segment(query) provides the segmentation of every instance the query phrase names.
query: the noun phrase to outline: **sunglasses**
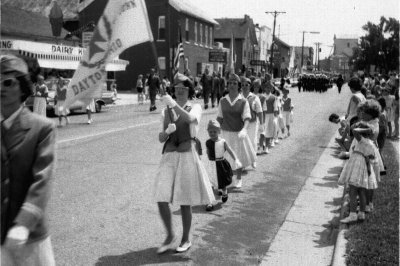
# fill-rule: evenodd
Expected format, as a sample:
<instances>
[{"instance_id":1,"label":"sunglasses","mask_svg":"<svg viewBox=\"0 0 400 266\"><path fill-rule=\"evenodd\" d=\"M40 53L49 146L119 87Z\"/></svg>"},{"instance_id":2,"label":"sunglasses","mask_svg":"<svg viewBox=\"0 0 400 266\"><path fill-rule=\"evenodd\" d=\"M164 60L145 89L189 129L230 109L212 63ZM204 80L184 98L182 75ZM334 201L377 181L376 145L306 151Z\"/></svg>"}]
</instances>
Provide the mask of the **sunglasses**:
<instances>
[{"instance_id":1,"label":"sunglasses","mask_svg":"<svg viewBox=\"0 0 400 266\"><path fill-rule=\"evenodd\" d=\"M13 86L16 82L17 80L14 78L9 78L5 79L1 81L1 85L4 87L9 87Z\"/></svg>"},{"instance_id":2,"label":"sunglasses","mask_svg":"<svg viewBox=\"0 0 400 266\"><path fill-rule=\"evenodd\" d=\"M235 82L227 82L228 85L237 85L239 83Z\"/></svg>"}]
</instances>

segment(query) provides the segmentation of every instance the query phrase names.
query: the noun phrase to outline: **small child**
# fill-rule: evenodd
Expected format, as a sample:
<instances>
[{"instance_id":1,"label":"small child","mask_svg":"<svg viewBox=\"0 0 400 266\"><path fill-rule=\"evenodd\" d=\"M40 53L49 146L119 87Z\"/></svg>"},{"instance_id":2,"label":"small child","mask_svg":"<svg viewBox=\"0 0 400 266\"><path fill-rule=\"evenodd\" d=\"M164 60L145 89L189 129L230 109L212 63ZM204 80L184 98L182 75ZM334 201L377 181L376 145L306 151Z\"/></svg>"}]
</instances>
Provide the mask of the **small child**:
<instances>
[{"instance_id":1,"label":"small child","mask_svg":"<svg viewBox=\"0 0 400 266\"><path fill-rule=\"evenodd\" d=\"M290 125L292 122L292 114L294 106L293 105L291 101L291 98L288 97L289 91L288 89L284 89L283 91L283 95L282 99L283 103L282 110L283 108L283 114L284 122L286 126L287 130L287 135L285 136L289 137L290 135Z\"/></svg>"},{"instance_id":2,"label":"small child","mask_svg":"<svg viewBox=\"0 0 400 266\"><path fill-rule=\"evenodd\" d=\"M144 96L143 91L144 90L143 83L143 76L144 75L140 74L139 73L136 85L136 89L138 94L138 102L139 104L143 104L144 100Z\"/></svg>"},{"instance_id":3,"label":"small child","mask_svg":"<svg viewBox=\"0 0 400 266\"><path fill-rule=\"evenodd\" d=\"M222 196L221 199L224 204L228 199L228 195L227 186L231 184L232 182L233 171L228 161L223 157L226 150L235 161L236 168L240 168L241 164L236 155L225 140L219 137L221 130L219 122L215 120L210 120L208 124L207 129L210 138L206 142L207 154L210 161L215 161L219 193ZM206 207L206 211L211 211L213 208L212 204L208 204Z\"/></svg>"},{"instance_id":4,"label":"small child","mask_svg":"<svg viewBox=\"0 0 400 266\"><path fill-rule=\"evenodd\" d=\"M367 137L372 131L366 123L357 123L351 128L356 140L353 144L350 150L350 156L349 160L344 167L342 172L338 181L340 185L349 184L350 204L350 212L349 216L341 220L342 223L350 223L358 220L362 221L365 220L365 212L367 197L367 189L377 189L377 184L374 172L371 165L370 160L374 158L373 142ZM359 197L360 207L360 211L357 216L356 209L357 211L357 196Z\"/></svg>"},{"instance_id":5,"label":"small child","mask_svg":"<svg viewBox=\"0 0 400 266\"><path fill-rule=\"evenodd\" d=\"M350 215L346 218L340 221L344 223L348 223L365 219L365 212L370 212L373 208L372 200L374 191L378 186L380 179L380 171L384 170L382 159L376 144L377 137L379 133L379 117L381 110L379 103L375 100L368 100L358 105L357 112L361 121L351 126L351 130L354 136L353 142L350 148L350 158L343 170L339 179L339 184L348 183L350 190ZM360 200L360 211L358 217L356 213L356 198L358 193Z\"/></svg>"},{"instance_id":6,"label":"small child","mask_svg":"<svg viewBox=\"0 0 400 266\"><path fill-rule=\"evenodd\" d=\"M389 87L386 87L382 89L382 96L385 100L386 104L386 109L385 107L387 118L387 124L388 132L387 136L388 138L392 138L392 122L394 122L395 112L394 104L395 100L395 96L389 93L390 89Z\"/></svg>"}]
</instances>

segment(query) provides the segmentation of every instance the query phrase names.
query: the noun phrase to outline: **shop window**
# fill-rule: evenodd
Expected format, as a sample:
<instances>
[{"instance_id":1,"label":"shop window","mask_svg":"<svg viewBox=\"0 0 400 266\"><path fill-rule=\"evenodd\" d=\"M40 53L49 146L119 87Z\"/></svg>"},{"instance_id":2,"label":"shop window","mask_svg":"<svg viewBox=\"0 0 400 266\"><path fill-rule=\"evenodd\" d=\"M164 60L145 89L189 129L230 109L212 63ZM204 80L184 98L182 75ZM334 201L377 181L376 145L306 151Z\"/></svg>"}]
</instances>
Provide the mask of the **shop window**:
<instances>
[{"instance_id":1,"label":"shop window","mask_svg":"<svg viewBox=\"0 0 400 266\"><path fill-rule=\"evenodd\" d=\"M166 39L165 26L165 16L159 16L158 25L158 40L164 40Z\"/></svg>"},{"instance_id":2,"label":"shop window","mask_svg":"<svg viewBox=\"0 0 400 266\"><path fill-rule=\"evenodd\" d=\"M189 20L190 19L186 18L185 27L185 39L188 43L189 41Z\"/></svg>"},{"instance_id":3,"label":"shop window","mask_svg":"<svg viewBox=\"0 0 400 266\"><path fill-rule=\"evenodd\" d=\"M205 46L208 46L208 26L205 26Z\"/></svg>"},{"instance_id":4,"label":"shop window","mask_svg":"<svg viewBox=\"0 0 400 266\"><path fill-rule=\"evenodd\" d=\"M198 35L197 26L197 22L195 22L194 27L194 34L195 36L194 41L197 45L198 39Z\"/></svg>"},{"instance_id":5,"label":"shop window","mask_svg":"<svg viewBox=\"0 0 400 266\"><path fill-rule=\"evenodd\" d=\"M202 46L203 42L203 26L204 25L200 24L200 29L199 27L200 35L200 43Z\"/></svg>"},{"instance_id":6,"label":"shop window","mask_svg":"<svg viewBox=\"0 0 400 266\"><path fill-rule=\"evenodd\" d=\"M210 47L214 46L211 44L213 44L212 31L212 27L210 27L209 37L210 39Z\"/></svg>"},{"instance_id":7,"label":"shop window","mask_svg":"<svg viewBox=\"0 0 400 266\"><path fill-rule=\"evenodd\" d=\"M165 70L166 68L166 58L164 57L158 57L158 61L159 69L161 70Z\"/></svg>"}]
</instances>

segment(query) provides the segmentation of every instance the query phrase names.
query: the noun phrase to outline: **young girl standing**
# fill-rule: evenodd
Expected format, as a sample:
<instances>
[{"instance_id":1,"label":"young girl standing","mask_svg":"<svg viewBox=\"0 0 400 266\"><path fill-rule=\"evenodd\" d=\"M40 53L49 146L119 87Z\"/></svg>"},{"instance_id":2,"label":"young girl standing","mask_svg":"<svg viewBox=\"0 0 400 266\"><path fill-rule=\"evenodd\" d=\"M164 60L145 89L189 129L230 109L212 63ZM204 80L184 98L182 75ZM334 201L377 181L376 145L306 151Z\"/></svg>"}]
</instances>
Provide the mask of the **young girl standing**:
<instances>
[{"instance_id":1,"label":"young girl standing","mask_svg":"<svg viewBox=\"0 0 400 266\"><path fill-rule=\"evenodd\" d=\"M144 91L143 84L143 75L139 74L138 77L136 85L136 87L138 95L138 102L139 104L143 104L144 100L143 89Z\"/></svg>"},{"instance_id":2,"label":"young girl standing","mask_svg":"<svg viewBox=\"0 0 400 266\"><path fill-rule=\"evenodd\" d=\"M283 116L284 120L287 130L287 136L290 136L290 131L291 117L291 113L294 107L291 101L291 98L288 97L289 91L290 90L284 89L283 91L283 95L282 99L283 103L282 110L283 108Z\"/></svg>"},{"instance_id":3,"label":"young girl standing","mask_svg":"<svg viewBox=\"0 0 400 266\"><path fill-rule=\"evenodd\" d=\"M207 129L210 138L206 142L207 154L210 161L215 161L215 167L216 173L213 174L217 176L218 188L222 197L220 198L224 204L228 199L227 186L231 184L232 180L233 172L231 166L224 156L226 150L235 161L235 168L241 168L241 164L239 160L234 152L225 140L218 135L221 133L221 128L219 122L215 120L210 120L208 124ZM212 206L210 203L206 208L207 211L212 210Z\"/></svg>"}]
</instances>

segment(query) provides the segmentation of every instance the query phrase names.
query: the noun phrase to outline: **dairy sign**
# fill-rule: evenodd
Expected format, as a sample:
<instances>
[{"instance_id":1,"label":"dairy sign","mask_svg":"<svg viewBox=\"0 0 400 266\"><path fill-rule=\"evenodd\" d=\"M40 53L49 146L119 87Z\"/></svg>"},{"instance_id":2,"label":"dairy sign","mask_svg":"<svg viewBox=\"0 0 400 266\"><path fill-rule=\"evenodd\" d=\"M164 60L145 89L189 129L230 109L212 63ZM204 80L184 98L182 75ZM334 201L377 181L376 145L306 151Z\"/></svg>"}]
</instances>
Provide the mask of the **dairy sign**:
<instances>
[{"instance_id":1,"label":"dairy sign","mask_svg":"<svg viewBox=\"0 0 400 266\"><path fill-rule=\"evenodd\" d=\"M0 49L5 50L19 50L33 53L38 54L71 55L78 56L82 56L84 49L80 47L68 46L51 44L19 40L10 40L4 39L0 42L1 44Z\"/></svg>"}]
</instances>

